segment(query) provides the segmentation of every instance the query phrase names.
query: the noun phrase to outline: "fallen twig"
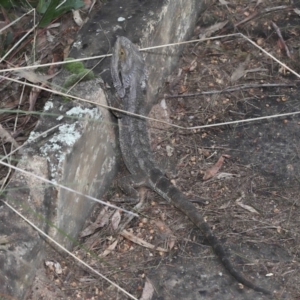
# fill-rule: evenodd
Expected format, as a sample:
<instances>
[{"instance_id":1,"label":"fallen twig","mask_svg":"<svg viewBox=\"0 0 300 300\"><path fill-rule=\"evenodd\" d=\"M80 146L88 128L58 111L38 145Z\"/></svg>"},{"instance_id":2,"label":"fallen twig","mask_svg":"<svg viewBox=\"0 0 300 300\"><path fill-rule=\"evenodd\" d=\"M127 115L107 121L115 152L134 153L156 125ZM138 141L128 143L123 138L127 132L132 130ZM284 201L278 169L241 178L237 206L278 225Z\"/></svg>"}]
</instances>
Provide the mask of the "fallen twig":
<instances>
[{"instance_id":1,"label":"fallen twig","mask_svg":"<svg viewBox=\"0 0 300 300\"><path fill-rule=\"evenodd\" d=\"M288 57L291 58L291 55L289 50L283 38L280 30L278 26L272 21L271 23L277 34L280 40L280 41L284 48Z\"/></svg>"},{"instance_id":2,"label":"fallen twig","mask_svg":"<svg viewBox=\"0 0 300 300\"><path fill-rule=\"evenodd\" d=\"M279 87L295 87L298 85L291 83L284 84L282 83L274 83L272 84L254 84L242 85L230 88L227 88L223 90L219 90L205 91L197 93L184 94L178 95L168 95L164 98L177 98L192 97L202 95L204 95L219 94L231 92L244 89L257 88Z\"/></svg>"},{"instance_id":3,"label":"fallen twig","mask_svg":"<svg viewBox=\"0 0 300 300\"><path fill-rule=\"evenodd\" d=\"M266 14L280 10L290 9L290 10L294 9L290 6L288 6L282 5L284 6L280 6L268 8L262 9L261 11L257 12L254 13L238 23L234 24L235 27L237 27L250 21L255 18L259 17L265 14Z\"/></svg>"}]
</instances>

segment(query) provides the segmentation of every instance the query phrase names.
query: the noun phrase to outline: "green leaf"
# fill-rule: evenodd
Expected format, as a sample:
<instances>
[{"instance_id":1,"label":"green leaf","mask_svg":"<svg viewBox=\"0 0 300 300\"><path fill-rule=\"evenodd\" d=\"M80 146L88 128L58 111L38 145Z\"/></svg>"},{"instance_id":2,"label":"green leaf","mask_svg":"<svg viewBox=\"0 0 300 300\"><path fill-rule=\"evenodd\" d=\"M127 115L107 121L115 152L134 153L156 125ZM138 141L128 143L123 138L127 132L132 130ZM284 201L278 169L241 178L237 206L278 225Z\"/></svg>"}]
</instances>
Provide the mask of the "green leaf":
<instances>
[{"instance_id":1,"label":"green leaf","mask_svg":"<svg viewBox=\"0 0 300 300\"><path fill-rule=\"evenodd\" d=\"M37 6L37 8L36 8L39 13L44 14L49 6L51 0L40 0Z\"/></svg>"},{"instance_id":2,"label":"green leaf","mask_svg":"<svg viewBox=\"0 0 300 300\"><path fill-rule=\"evenodd\" d=\"M61 4L63 0L50 0L49 4L47 6L47 3L48 0L40 0L41 4L41 10L45 9L46 4L47 8L42 18L39 23L39 27L44 27L48 25L51 21L63 14L73 9L77 9L83 6L84 4L82 0L66 0L66 2L61 5L59 4Z\"/></svg>"},{"instance_id":3,"label":"green leaf","mask_svg":"<svg viewBox=\"0 0 300 300\"><path fill-rule=\"evenodd\" d=\"M13 37L13 33L12 32L8 32L6 36L6 38L4 44L6 46L10 45L11 41L12 43Z\"/></svg>"},{"instance_id":4,"label":"green leaf","mask_svg":"<svg viewBox=\"0 0 300 300\"><path fill-rule=\"evenodd\" d=\"M15 1L11 0L1 0L0 7L3 6L5 8L10 8L14 6L15 5Z\"/></svg>"}]
</instances>

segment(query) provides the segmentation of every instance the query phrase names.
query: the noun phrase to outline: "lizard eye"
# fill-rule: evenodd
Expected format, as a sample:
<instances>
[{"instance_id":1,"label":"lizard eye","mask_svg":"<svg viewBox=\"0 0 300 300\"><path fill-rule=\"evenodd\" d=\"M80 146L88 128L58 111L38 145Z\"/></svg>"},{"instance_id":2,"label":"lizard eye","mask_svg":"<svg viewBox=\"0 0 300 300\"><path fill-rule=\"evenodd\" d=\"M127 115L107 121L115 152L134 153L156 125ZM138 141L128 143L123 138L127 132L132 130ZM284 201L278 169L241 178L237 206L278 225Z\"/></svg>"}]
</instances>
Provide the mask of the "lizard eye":
<instances>
[{"instance_id":1,"label":"lizard eye","mask_svg":"<svg viewBox=\"0 0 300 300\"><path fill-rule=\"evenodd\" d=\"M122 49L120 49L120 53L119 53L121 57L124 57L125 55L125 51Z\"/></svg>"}]
</instances>

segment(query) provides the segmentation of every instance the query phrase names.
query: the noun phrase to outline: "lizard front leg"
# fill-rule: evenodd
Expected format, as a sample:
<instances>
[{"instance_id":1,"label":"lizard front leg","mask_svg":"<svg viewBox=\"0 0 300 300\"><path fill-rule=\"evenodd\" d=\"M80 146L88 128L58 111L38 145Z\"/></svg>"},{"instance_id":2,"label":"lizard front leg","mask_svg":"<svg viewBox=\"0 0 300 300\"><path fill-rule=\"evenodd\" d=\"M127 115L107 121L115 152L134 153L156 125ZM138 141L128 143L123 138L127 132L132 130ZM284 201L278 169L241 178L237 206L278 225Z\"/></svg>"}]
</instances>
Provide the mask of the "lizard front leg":
<instances>
[{"instance_id":1,"label":"lizard front leg","mask_svg":"<svg viewBox=\"0 0 300 300\"><path fill-rule=\"evenodd\" d=\"M119 109L124 110L123 99L122 99L116 95L110 95L107 100L108 103L110 107ZM122 117L122 113L118 111L111 109L111 111L117 119Z\"/></svg>"}]
</instances>

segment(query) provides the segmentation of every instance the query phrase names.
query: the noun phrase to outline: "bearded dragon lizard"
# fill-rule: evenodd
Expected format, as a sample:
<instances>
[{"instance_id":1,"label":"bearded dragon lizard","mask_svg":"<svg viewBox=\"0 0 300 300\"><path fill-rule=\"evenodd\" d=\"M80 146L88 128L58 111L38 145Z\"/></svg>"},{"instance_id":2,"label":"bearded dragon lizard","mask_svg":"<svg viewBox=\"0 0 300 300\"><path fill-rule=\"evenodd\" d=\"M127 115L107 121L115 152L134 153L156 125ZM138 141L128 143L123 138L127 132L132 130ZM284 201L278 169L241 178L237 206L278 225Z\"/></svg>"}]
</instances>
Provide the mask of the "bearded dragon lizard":
<instances>
[{"instance_id":1,"label":"bearded dragon lizard","mask_svg":"<svg viewBox=\"0 0 300 300\"><path fill-rule=\"evenodd\" d=\"M182 192L175 187L157 166L151 149L147 129L146 119L124 113L118 112L119 137L121 150L125 164L131 175L129 179L123 181L122 188L129 195L137 198L138 194L135 188L142 186L152 189L168 202L172 204L181 211L201 230L226 269L237 281L254 290L266 294L271 294L271 292L260 287L249 281L235 269L228 257L223 246L213 233L210 227L196 208ZM146 90L146 73L144 60L138 49L134 46L130 40L124 37L118 37L113 50L111 65L111 73L114 87L116 91L116 97L109 99L110 106L118 108L128 112L145 116L146 112L145 88Z\"/></svg>"}]
</instances>

